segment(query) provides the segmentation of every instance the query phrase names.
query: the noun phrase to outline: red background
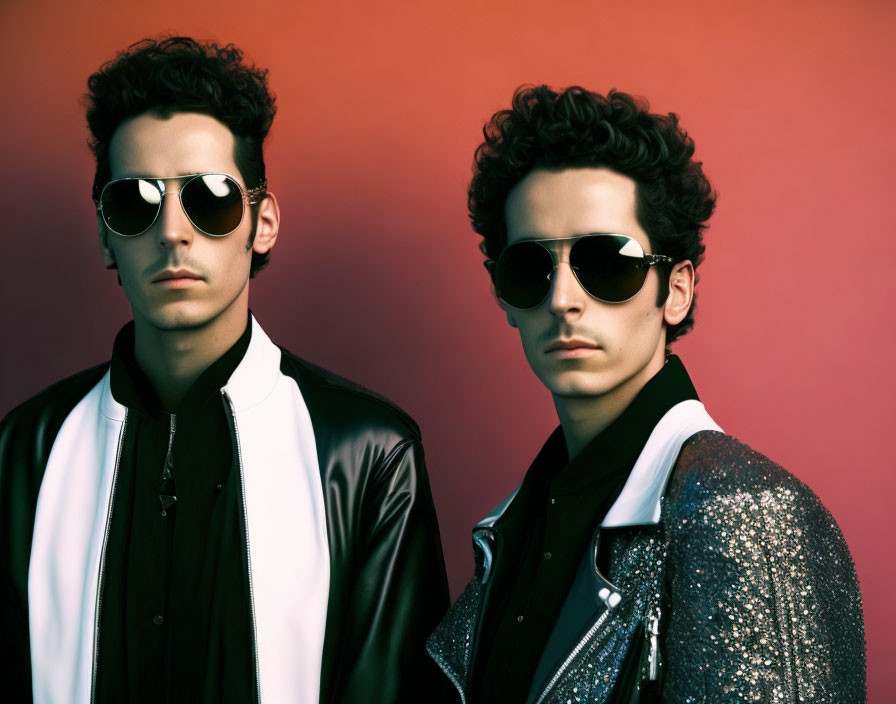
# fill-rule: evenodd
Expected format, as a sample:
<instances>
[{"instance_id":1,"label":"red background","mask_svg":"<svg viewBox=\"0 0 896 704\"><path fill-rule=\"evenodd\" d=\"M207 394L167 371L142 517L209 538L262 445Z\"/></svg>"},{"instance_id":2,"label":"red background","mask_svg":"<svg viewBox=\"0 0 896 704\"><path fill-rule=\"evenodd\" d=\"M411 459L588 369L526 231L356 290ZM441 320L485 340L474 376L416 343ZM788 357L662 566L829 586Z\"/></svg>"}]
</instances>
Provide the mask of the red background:
<instances>
[{"instance_id":1,"label":"red background","mask_svg":"<svg viewBox=\"0 0 896 704\"><path fill-rule=\"evenodd\" d=\"M0 355L0 413L57 379L107 358L114 333L130 316L125 299L98 256L90 187L93 169L80 99L87 75L131 41L166 30L237 43L257 64L268 67L280 110L268 146L269 180L280 201L284 221L271 267L252 283L253 308L272 337L287 348L394 398L417 419L423 430L453 596L472 573L469 528L514 486L556 421L549 396L529 372L516 338L492 300L465 209L465 188L482 124L521 83L579 84L603 92L613 87L649 97L655 111L678 111L721 198L706 239L696 330L676 346L712 414L726 430L773 458L808 483L837 517L855 557L866 606L870 701L883 702L896 689L894 569L888 517L893 515L894 341L894 91L896 5L882 1L715 2L521 2L381 3L305 1L119 3L79 0L0 4L2 258L0 289L7 313Z\"/></svg>"}]
</instances>

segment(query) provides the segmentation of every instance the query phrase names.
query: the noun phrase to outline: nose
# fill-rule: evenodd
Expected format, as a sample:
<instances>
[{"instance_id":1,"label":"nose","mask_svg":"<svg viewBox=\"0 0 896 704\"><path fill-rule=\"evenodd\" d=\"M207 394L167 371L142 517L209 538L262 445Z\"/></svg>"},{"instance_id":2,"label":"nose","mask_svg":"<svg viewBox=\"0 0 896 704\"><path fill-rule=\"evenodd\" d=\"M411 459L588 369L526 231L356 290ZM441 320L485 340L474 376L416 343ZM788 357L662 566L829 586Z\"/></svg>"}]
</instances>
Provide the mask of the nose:
<instances>
[{"instance_id":1,"label":"nose","mask_svg":"<svg viewBox=\"0 0 896 704\"><path fill-rule=\"evenodd\" d=\"M160 245L164 248L172 248L178 244L189 245L195 235L195 231L181 204L176 184L172 184L172 187L167 190L164 195L157 224L157 235Z\"/></svg>"},{"instance_id":2,"label":"nose","mask_svg":"<svg viewBox=\"0 0 896 704\"><path fill-rule=\"evenodd\" d=\"M584 310L586 293L581 286L567 261L559 260L551 276L551 288L548 295L548 306L551 313L555 316L561 318L578 317Z\"/></svg>"}]
</instances>

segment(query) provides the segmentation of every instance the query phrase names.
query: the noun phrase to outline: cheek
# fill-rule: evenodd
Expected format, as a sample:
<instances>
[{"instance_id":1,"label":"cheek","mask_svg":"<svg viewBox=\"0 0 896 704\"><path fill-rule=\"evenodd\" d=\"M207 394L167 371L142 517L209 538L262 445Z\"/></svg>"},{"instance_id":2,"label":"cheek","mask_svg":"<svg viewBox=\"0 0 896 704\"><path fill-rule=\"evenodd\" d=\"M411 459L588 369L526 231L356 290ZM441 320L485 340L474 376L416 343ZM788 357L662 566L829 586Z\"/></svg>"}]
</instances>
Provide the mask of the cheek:
<instances>
[{"instance_id":1,"label":"cheek","mask_svg":"<svg viewBox=\"0 0 896 704\"><path fill-rule=\"evenodd\" d=\"M228 243L230 246L227 256L231 263L235 273L238 272L242 273L242 269L250 267L252 254L252 248L246 237L241 236L240 238Z\"/></svg>"},{"instance_id":2,"label":"cheek","mask_svg":"<svg viewBox=\"0 0 896 704\"><path fill-rule=\"evenodd\" d=\"M216 239L208 237L195 241L188 256L198 262L202 262L211 269L216 269L223 273L231 271L238 272L244 259L249 260L252 252L246 252L246 236L241 233L233 233L225 237Z\"/></svg>"},{"instance_id":3,"label":"cheek","mask_svg":"<svg viewBox=\"0 0 896 704\"><path fill-rule=\"evenodd\" d=\"M139 268L140 263L143 259L141 256L141 249L138 242L119 242L112 245L112 250L119 272L126 277Z\"/></svg>"},{"instance_id":4,"label":"cheek","mask_svg":"<svg viewBox=\"0 0 896 704\"><path fill-rule=\"evenodd\" d=\"M538 347L538 340L540 336L542 328L538 323L531 313L521 315L517 313L515 316L517 330L523 347L527 355Z\"/></svg>"},{"instance_id":5,"label":"cheek","mask_svg":"<svg viewBox=\"0 0 896 704\"><path fill-rule=\"evenodd\" d=\"M606 346L616 353L628 356L633 354L638 355L638 350L652 351L662 328L662 308L655 306L655 290L651 292L643 291L638 298L623 305L628 307L614 312L619 314L609 318L604 318L601 324L595 325L595 329L602 331L601 338Z\"/></svg>"},{"instance_id":6,"label":"cheek","mask_svg":"<svg viewBox=\"0 0 896 704\"><path fill-rule=\"evenodd\" d=\"M227 256L234 260L238 260L244 258L251 258L252 248L251 240L252 228L250 227L242 227L235 232L226 237L225 241L220 243L226 245L227 249ZM244 223L245 226L249 223Z\"/></svg>"},{"instance_id":7,"label":"cheek","mask_svg":"<svg viewBox=\"0 0 896 704\"><path fill-rule=\"evenodd\" d=\"M663 306L656 304L658 297L660 282L655 274L655 268L654 268L644 286L637 296L632 302L636 304L637 310L637 314L632 316L632 322L640 328L650 327L661 324L663 316Z\"/></svg>"},{"instance_id":8,"label":"cheek","mask_svg":"<svg viewBox=\"0 0 896 704\"><path fill-rule=\"evenodd\" d=\"M630 339L640 341L640 345L651 351L656 346L656 342L661 333L663 324L663 308L655 305L655 291L652 297L644 297L647 304L640 308L637 313L629 318L629 326L626 334Z\"/></svg>"}]
</instances>

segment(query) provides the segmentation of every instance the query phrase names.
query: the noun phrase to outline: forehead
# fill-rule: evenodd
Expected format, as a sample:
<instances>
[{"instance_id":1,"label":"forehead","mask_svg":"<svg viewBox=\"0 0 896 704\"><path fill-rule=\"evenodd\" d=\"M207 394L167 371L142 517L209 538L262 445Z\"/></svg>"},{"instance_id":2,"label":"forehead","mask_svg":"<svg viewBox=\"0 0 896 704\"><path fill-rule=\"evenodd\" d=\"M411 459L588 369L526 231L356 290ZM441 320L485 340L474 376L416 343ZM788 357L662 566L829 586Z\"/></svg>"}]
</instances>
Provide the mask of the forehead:
<instances>
[{"instance_id":1,"label":"forehead","mask_svg":"<svg viewBox=\"0 0 896 704\"><path fill-rule=\"evenodd\" d=\"M507 225L508 243L523 239L563 238L589 233L615 233L629 235L646 247L648 243L646 234L637 222L636 211L636 185L633 179L607 168L587 167L550 170L541 168L533 170L512 189L505 204L505 216Z\"/></svg>"},{"instance_id":2,"label":"forehead","mask_svg":"<svg viewBox=\"0 0 896 704\"><path fill-rule=\"evenodd\" d=\"M208 172L222 172L240 177L234 158L234 137L229 128L211 116L197 113L176 113L164 118L148 112L122 121L110 140L109 159L112 178L142 176L163 177Z\"/></svg>"}]
</instances>

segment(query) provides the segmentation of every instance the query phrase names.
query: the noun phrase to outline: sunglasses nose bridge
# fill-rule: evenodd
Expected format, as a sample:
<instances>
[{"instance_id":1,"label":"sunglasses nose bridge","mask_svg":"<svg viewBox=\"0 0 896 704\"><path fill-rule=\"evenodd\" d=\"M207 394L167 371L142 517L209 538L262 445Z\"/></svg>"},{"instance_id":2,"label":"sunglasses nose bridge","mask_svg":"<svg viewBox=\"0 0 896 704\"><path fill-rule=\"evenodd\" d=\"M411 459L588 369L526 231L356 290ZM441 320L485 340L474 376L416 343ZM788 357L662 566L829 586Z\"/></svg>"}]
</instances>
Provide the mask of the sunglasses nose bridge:
<instances>
[{"instance_id":1,"label":"sunglasses nose bridge","mask_svg":"<svg viewBox=\"0 0 896 704\"><path fill-rule=\"evenodd\" d=\"M568 258L561 258L561 257L552 255L552 265L551 269L547 274L547 280L553 282L556 276L558 270L562 264L566 264L568 268L574 272Z\"/></svg>"},{"instance_id":2,"label":"sunglasses nose bridge","mask_svg":"<svg viewBox=\"0 0 896 704\"><path fill-rule=\"evenodd\" d=\"M566 264L570 267L570 248L565 241L559 240L552 246L548 246L548 243L540 241L538 243L541 248L548 252L552 261L551 270L547 276L549 281L553 280L556 273L561 264Z\"/></svg>"},{"instance_id":3,"label":"sunglasses nose bridge","mask_svg":"<svg viewBox=\"0 0 896 704\"><path fill-rule=\"evenodd\" d=\"M550 286L545 299L550 312L557 317L567 317L581 313L584 309L584 299L587 295L575 271L570 265L568 255L563 258L558 256L554 259L552 271L548 275Z\"/></svg>"},{"instance_id":4,"label":"sunglasses nose bridge","mask_svg":"<svg viewBox=\"0 0 896 704\"><path fill-rule=\"evenodd\" d=\"M162 247L173 246L178 243L189 243L195 234L195 227L185 211L182 201L182 185L176 182L166 182L159 208L156 225L159 229L157 236Z\"/></svg>"}]
</instances>

